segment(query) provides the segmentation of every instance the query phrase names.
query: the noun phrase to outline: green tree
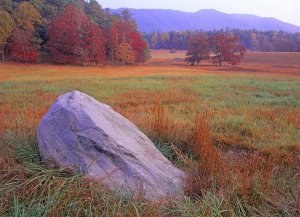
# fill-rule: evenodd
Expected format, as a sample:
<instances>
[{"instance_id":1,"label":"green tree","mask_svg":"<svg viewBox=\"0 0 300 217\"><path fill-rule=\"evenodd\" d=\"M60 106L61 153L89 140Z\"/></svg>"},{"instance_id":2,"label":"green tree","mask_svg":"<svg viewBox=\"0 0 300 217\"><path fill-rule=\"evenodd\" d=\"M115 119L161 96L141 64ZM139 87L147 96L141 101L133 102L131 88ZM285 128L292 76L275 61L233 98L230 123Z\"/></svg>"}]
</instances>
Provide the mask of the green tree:
<instances>
[{"instance_id":1,"label":"green tree","mask_svg":"<svg viewBox=\"0 0 300 217\"><path fill-rule=\"evenodd\" d=\"M43 0L30 0L29 3L33 5L39 12L41 12L44 4L45 4L45 1Z\"/></svg>"},{"instance_id":2,"label":"green tree","mask_svg":"<svg viewBox=\"0 0 300 217\"><path fill-rule=\"evenodd\" d=\"M121 13L121 17L123 21L130 23L130 24L135 31L137 31L138 30L136 21L132 18L132 16L131 12L127 9L123 10Z\"/></svg>"},{"instance_id":3,"label":"green tree","mask_svg":"<svg viewBox=\"0 0 300 217\"><path fill-rule=\"evenodd\" d=\"M40 12L43 18L47 20L45 21L49 21L55 17L58 13L58 8L56 6L46 3L47 4L43 4L41 11L42 12Z\"/></svg>"},{"instance_id":4,"label":"green tree","mask_svg":"<svg viewBox=\"0 0 300 217\"><path fill-rule=\"evenodd\" d=\"M5 11L0 11L0 44L1 48L2 60L4 61L5 52L5 48L7 43L7 39L11 36L15 27L15 25L14 21L10 15Z\"/></svg>"},{"instance_id":5,"label":"green tree","mask_svg":"<svg viewBox=\"0 0 300 217\"><path fill-rule=\"evenodd\" d=\"M85 4L85 6L84 10L86 14L92 22L93 22L99 26L100 26L106 29L108 28L112 21L110 18L110 17L106 12L96 0L91 0Z\"/></svg>"},{"instance_id":6,"label":"green tree","mask_svg":"<svg viewBox=\"0 0 300 217\"><path fill-rule=\"evenodd\" d=\"M17 27L21 29L28 30L34 30L35 23L36 24L41 22L41 15L33 5L27 2L23 2L21 3L20 3L13 13L16 23Z\"/></svg>"},{"instance_id":7,"label":"green tree","mask_svg":"<svg viewBox=\"0 0 300 217\"><path fill-rule=\"evenodd\" d=\"M10 0L0 0L0 10L3 10L9 13L12 13L13 9L13 2Z\"/></svg>"}]
</instances>

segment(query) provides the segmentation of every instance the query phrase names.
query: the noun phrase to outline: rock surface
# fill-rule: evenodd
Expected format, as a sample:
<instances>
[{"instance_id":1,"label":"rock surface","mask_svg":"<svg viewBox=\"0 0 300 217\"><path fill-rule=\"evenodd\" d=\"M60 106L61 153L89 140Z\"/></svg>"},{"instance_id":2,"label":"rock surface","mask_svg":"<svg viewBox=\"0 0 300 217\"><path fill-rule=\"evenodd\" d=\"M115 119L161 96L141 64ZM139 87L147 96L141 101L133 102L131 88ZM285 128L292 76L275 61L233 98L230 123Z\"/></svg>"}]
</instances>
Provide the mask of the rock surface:
<instances>
[{"instance_id":1,"label":"rock surface","mask_svg":"<svg viewBox=\"0 0 300 217\"><path fill-rule=\"evenodd\" d=\"M159 152L151 141L143 133L139 131L135 125L116 112L110 107L97 101L93 98L85 94L78 91L74 91L61 95L42 119L38 127L38 148L43 161L47 163L50 167L57 167L64 168L69 167L82 174L99 182L111 190L120 192L125 194L131 191L142 196L147 199L158 199L166 197L179 197L182 195L183 177L184 175L182 171L174 166Z\"/></svg>"}]
</instances>

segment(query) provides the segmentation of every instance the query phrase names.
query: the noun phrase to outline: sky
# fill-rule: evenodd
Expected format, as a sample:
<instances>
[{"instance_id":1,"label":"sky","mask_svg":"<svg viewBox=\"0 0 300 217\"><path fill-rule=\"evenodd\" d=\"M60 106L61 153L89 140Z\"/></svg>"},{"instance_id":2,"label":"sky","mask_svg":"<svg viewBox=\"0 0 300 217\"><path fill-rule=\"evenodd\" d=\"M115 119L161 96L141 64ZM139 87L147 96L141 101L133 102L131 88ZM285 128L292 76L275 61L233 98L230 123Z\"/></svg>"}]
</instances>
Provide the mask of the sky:
<instances>
[{"instance_id":1,"label":"sky","mask_svg":"<svg viewBox=\"0 0 300 217\"><path fill-rule=\"evenodd\" d=\"M189 12L193 12L197 11L201 9L214 9L222 12L229 13L250 14L257 15L263 17L273 17L286 22L294 24L300 27L300 0L98 0L101 5L105 8L113 8L113 9L126 7L138 9L142 8L149 9L171 9L184 11Z\"/></svg>"}]
</instances>

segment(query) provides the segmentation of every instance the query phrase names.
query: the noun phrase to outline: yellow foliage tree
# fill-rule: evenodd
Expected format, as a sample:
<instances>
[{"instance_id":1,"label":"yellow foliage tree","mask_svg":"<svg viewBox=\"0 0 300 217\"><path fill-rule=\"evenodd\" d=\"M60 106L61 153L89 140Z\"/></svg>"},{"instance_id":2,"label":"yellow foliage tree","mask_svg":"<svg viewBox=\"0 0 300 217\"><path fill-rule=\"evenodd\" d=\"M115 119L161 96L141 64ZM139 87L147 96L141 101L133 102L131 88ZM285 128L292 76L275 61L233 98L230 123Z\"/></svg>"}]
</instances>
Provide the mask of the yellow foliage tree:
<instances>
[{"instance_id":1,"label":"yellow foliage tree","mask_svg":"<svg viewBox=\"0 0 300 217\"><path fill-rule=\"evenodd\" d=\"M116 55L117 59L121 61L123 65L124 64L134 64L136 60L135 57L135 53L133 49L129 43L127 43L123 42L118 45L116 51Z\"/></svg>"},{"instance_id":2,"label":"yellow foliage tree","mask_svg":"<svg viewBox=\"0 0 300 217\"><path fill-rule=\"evenodd\" d=\"M14 21L11 17L7 12L3 11L0 10L0 45L1 49L2 59L4 62L5 47L7 43L7 39L11 36L15 27L15 25Z\"/></svg>"},{"instance_id":3,"label":"yellow foliage tree","mask_svg":"<svg viewBox=\"0 0 300 217\"><path fill-rule=\"evenodd\" d=\"M41 22L41 16L37 9L31 4L27 2L23 2L21 3L20 3L13 13L16 23L17 27L21 29L28 30L34 30L34 25L37 23Z\"/></svg>"}]
</instances>

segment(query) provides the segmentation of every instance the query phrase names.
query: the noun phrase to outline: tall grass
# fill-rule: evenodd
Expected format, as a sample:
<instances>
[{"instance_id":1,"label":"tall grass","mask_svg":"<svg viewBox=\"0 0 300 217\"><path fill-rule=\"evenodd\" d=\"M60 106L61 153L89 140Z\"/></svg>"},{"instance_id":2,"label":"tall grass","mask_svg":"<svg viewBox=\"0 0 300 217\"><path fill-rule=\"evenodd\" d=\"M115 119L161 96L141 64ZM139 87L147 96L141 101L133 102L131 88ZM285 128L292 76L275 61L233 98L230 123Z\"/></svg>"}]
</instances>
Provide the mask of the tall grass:
<instances>
[{"instance_id":1,"label":"tall grass","mask_svg":"<svg viewBox=\"0 0 300 217\"><path fill-rule=\"evenodd\" d=\"M168 66L164 67L142 66L136 67L92 68L34 65L13 65L9 63L1 64L0 74L0 216L300 216L300 206L299 197L300 188L299 107L299 79L296 74L298 69L256 65L243 65L231 68ZM186 195L182 200L152 202L121 197L115 192L108 191L100 185L67 170L49 169L39 158L36 141L36 130L38 123L58 95L73 89L81 90L108 104L135 124L148 136L152 139L161 152L177 166L186 171ZM288 71L282 74L283 69Z\"/></svg>"}]
</instances>

